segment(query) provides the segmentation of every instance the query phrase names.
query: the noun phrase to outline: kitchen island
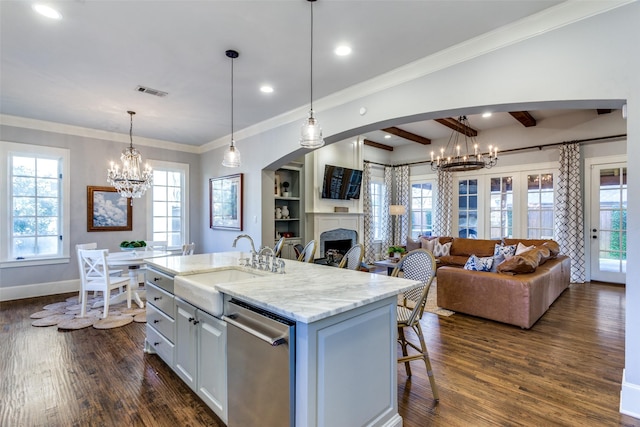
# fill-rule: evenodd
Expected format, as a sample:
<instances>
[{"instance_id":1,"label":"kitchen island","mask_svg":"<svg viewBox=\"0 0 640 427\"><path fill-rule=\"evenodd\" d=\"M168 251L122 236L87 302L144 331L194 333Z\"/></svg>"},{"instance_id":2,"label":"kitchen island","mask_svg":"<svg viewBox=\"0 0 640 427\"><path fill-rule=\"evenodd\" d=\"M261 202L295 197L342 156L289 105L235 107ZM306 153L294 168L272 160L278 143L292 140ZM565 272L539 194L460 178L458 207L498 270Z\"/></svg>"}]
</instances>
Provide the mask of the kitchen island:
<instances>
[{"instance_id":1,"label":"kitchen island","mask_svg":"<svg viewBox=\"0 0 640 427\"><path fill-rule=\"evenodd\" d=\"M175 294L175 347L166 352L163 358L223 420L232 426L233 414L227 412L226 378L236 374L227 371L225 323L222 319L232 299L289 320L295 325L293 371L291 424L298 426L402 426L402 420L397 411L396 312L397 295L420 284L413 281L385 276L287 260L284 275L238 265L239 259L250 257L245 251L149 259L150 272L161 275L146 282L153 287L167 278L173 279L171 294ZM208 321L210 326L201 331L202 343L185 348L180 339ZM152 322L148 324L146 351L161 353L162 346ZM202 368L202 360L217 359L215 367ZM213 369L216 373L198 380L200 373L208 373ZM149 300L149 310L155 310L153 300ZM287 414L281 414L281 419L286 426ZM215 339L206 340L207 330ZM182 317L189 320L180 326Z\"/></svg>"}]
</instances>

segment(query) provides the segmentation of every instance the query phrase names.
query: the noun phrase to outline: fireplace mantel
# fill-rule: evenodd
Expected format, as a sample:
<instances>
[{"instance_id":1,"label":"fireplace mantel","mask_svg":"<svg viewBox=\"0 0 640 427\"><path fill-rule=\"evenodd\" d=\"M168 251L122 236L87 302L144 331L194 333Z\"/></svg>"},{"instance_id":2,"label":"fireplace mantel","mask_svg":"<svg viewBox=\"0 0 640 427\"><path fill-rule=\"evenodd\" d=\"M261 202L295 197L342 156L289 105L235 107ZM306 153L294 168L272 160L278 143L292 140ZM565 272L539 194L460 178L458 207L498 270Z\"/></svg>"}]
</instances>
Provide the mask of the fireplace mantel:
<instances>
[{"instance_id":1,"label":"fireplace mantel","mask_svg":"<svg viewBox=\"0 0 640 427\"><path fill-rule=\"evenodd\" d=\"M363 231L364 213L350 213L318 212L315 213L308 213L309 224L313 224L313 238L316 242L320 243L320 234L324 232L336 229L349 229L357 231L358 243L363 243ZM321 258L325 256L324 253L316 252L316 258Z\"/></svg>"}]
</instances>

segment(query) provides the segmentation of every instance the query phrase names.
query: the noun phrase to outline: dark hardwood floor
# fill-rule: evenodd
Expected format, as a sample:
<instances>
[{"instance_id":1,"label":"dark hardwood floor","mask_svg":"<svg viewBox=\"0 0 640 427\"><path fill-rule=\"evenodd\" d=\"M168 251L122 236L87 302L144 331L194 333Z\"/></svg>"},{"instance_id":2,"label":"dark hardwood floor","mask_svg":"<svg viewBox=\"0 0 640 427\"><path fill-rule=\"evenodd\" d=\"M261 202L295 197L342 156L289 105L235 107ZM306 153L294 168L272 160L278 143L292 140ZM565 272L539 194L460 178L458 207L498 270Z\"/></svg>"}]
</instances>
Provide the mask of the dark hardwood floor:
<instances>
[{"instance_id":1,"label":"dark hardwood floor","mask_svg":"<svg viewBox=\"0 0 640 427\"><path fill-rule=\"evenodd\" d=\"M444 318L427 312L422 321L440 394L440 403L435 406L422 364L413 361L413 376L408 380L401 364L398 370L399 411L405 426L640 426L640 420L619 414L618 408L624 357L624 321L625 299L623 286L589 283L570 286L530 331L460 314ZM62 333L54 327L42 328L32 327L29 315L48 303L60 301L72 294L66 294L0 303L0 427L55 426L223 426L217 418L159 358L143 353L144 325L135 323L113 330L86 329Z\"/></svg>"}]
</instances>

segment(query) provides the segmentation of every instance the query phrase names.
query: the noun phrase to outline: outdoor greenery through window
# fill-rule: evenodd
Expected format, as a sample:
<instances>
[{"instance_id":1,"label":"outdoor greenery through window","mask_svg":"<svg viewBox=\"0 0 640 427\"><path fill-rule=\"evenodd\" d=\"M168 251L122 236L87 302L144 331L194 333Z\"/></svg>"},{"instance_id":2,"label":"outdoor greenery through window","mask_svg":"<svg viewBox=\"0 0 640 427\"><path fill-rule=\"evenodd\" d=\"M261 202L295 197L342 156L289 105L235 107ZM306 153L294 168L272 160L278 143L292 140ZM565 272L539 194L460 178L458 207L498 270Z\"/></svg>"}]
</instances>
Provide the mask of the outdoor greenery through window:
<instances>
[{"instance_id":1,"label":"outdoor greenery through window","mask_svg":"<svg viewBox=\"0 0 640 427\"><path fill-rule=\"evenodd\" d=\"M68 167L68 150L34 145L0 142L0 158L7 167L2 170L7 173L0 182L6 183L6 187L2 188L2 193L9 196L0 201L0 208L8 214L7 222L8 228L3 225L1 233L0 256L3 261L46 260L63 257L68 244L62 240L68 233L69 221L65 217L68 213L68 203L64 200L68 190L65 174Z\"/></svg>"},{"instance_id":2,"label":"outdoor greenery through window","mask_svg":"<svg viewBox=\"0 0 640 427\"><path fill-rule=\"evenodd\" d=\"M384 236L383 235L382 215L385 205L385 194L386 190L384 184L380 182L371 182L370 186L371 202L371 207L373 219L374 240L383 240Z\"/></svg>"},{"instance_id":3,"label":"outdoor greenery through window","mask_svg":"<svg viewBox=\"0 0 640 427\"><path fill-rule=\"evenodd\" d=\"M186 177L188 173L188 165L160 162L152 162L153 170L153 184L151 194L151 212L152 220L151 241L167 241L168 248L178 248L188 240L186 220L187 216L186 197Z\"/></svg>"},{"instance_id":4,"label":"outdoor greenery through window","mask_svg":"<svg viewBox=\"0 0 640 427\"><path fill-rule=\"evenodd\" d=\"M543 173L541 174L527 174L527 207L528 211L527 218L527 237L533 239L554 239L554 185L553 174L549 173Z\"/></svg>"},{"instance_id":5,"label":"outdoor greenery through window","mask_svg":"<svg viewBox=\"0 0 640 427\"><path fill-rule=\"evenodd\" d=\"M506 177L494 177L490 178L490 239L498 239L506 237L513 237L513 179L510 175Z\"/></svg>"},{"instance_id":6,"label":"outdoor greenery through window","mask_svg":"<svg viewBox=\"0 0 640 427\"><path fill-rule=\"evenodd\" d=\"M433 183L429 182L417 182L411 184L411 235L415 240L420 236L431 236L433 229Z\"/></svg>"},{"instance_id":7,"label":"outdoor greenery through window","mask_svg":"<svg viewBox=\"0 0 640 427\"><path fill-rule=\"evenodd\" d=\"M627 167L601 169L600 174L600 184L599 197L600 201L599 236L599 253L600 271L619 271L626 272L627 200Z\"/></svg>"}]
</instances>

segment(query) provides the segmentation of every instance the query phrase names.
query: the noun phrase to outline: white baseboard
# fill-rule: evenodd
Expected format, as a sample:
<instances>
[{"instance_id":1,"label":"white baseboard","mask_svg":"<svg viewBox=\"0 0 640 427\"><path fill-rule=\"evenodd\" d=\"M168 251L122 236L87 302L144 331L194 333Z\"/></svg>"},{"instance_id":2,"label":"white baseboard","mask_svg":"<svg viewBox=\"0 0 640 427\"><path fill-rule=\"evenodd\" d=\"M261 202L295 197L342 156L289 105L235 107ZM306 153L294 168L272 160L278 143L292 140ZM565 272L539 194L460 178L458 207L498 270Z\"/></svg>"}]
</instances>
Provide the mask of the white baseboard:
<instances>
[{"instance_id":1,"label":"white baseboard","mask_svg":"<svg viewBox=\"0 0 640 427\"><path fill-rule=\"evenodd\" d=\"M625 371L623 370L622 386L621 390L620 407L620 413L639 419L640 419L640 385L629 383L626 380Z\"/></svg>"},{"instance_id":2,"label":"white baseboard","mask_svg":"<svg viewBox=\"0 0 640 427\"><path fill-rule=\"evenodd\" d=\"M18 286L6 287L0 288L0 301L8 301L20 299L73 292L79 292L80 284L80 279L75 279L73 280L34 284Z\"/></svg>"}]
</instances>

